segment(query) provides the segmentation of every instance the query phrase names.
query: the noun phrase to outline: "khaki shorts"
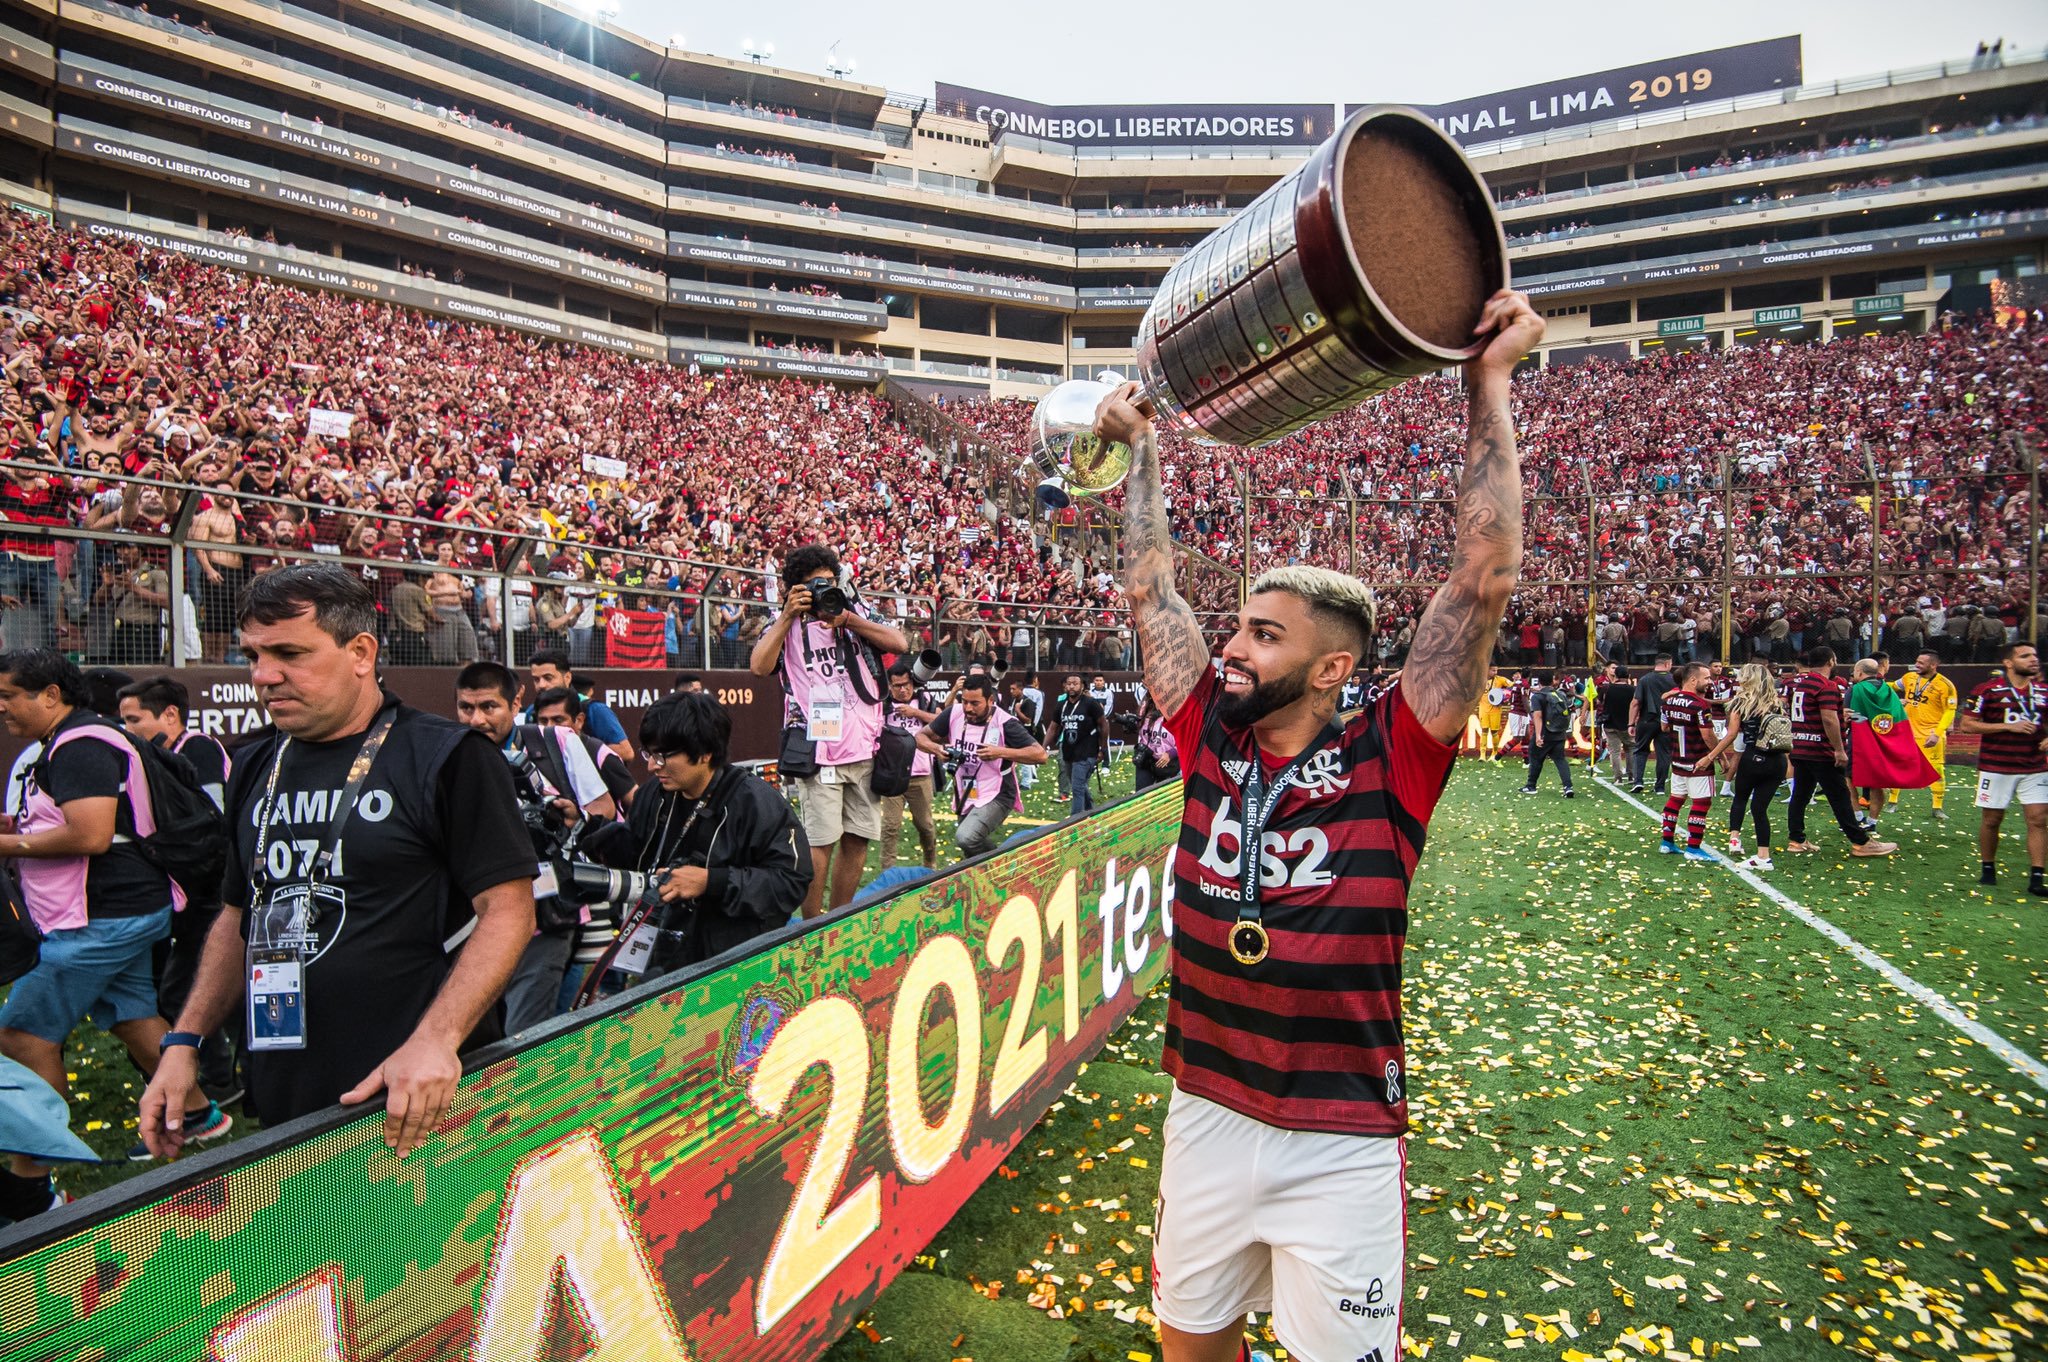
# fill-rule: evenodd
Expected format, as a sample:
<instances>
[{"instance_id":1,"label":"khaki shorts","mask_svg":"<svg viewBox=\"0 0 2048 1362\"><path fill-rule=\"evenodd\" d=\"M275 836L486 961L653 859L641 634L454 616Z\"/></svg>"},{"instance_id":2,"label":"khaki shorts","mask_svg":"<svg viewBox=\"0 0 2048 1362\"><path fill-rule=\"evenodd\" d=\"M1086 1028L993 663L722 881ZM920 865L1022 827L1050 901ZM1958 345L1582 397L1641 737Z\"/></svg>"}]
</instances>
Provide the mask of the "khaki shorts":
<instances>
[{"instance_id":1,"label":"khaki shorts","mask_svg":"<svg viewBox=\"0 0 2048 1362\"><path fill-rule=\"evenodd\" d=\"M801 824L811 847L828 850L846 835L873 840L881 835L881 798L873 793L871 782L872 759L830 767L822 767L817 775L797 781L801 810Z\"/></svg>"}]
</instances>

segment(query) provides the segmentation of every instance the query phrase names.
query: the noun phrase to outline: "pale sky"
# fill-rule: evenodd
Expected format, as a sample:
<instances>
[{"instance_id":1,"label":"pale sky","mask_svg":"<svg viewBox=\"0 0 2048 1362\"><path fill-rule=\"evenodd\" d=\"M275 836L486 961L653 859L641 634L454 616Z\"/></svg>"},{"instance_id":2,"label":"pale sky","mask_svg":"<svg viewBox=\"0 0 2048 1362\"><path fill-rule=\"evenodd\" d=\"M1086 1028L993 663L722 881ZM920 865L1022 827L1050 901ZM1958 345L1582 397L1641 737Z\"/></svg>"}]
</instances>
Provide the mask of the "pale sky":
<instances>
[{"instance_id":1,"label":"pale sky","mask_svg":"<svg viewBox=\"0 0 2048 1362\"><path fill-rule=\"evenodd\" d=\"M1804 35L1805 79L1812 82L1969 57L1977 42L2002 37L2037 56L2048 43L2048 4L2027 0L1683 0L1678 3L1531 3L1527 0L1466 0L1462 3L1245 3L1239 0L1177 0L1121 8L1059 0L963 5L910 0L881 4L828 0L760 0L734 5L698 6L663 0L620 0L616 23L659 41L681 32L689 49L738 58L744 41L775 44L774 65L821 73L831 44L856 63L854 80L924 95L937 79L1046 103L1239 102L1434 103L1686 53L1795 33Z\"/></svg>"}]
</instances>

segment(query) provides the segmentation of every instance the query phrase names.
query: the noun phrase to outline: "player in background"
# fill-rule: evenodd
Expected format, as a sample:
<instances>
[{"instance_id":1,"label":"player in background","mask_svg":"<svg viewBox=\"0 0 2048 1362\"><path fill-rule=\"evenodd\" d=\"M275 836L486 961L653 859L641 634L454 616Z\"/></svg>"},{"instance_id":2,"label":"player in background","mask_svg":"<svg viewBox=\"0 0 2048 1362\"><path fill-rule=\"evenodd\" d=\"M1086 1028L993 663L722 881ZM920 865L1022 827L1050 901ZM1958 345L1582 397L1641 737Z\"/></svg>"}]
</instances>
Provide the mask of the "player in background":
<instances>
[{"instance_id":1,"label":"player in background","mask_svg":"<svg viewBox=\"0 0 2048 1362\"><path fill-rule=\"evenodd\" d=\"M1687 839L1683 854L1691 860L1712 861L1715 857L1701 845L1714 793L1713 773L1692 775L1693 765L1716 747L1711 707L1702 690L1709 670L1706 664L1691 661L1677 667L1678 687L1665 695L1661 703L1659 720L1672 761L1670 792L1664 806L1659 850L1666 854L1680 854L1675 838L1678 815L1688 802Z\"/></svg>"},{"instance_id":2,"label":"player in background","mask_svg":"<svg viewBox=\"0 0 2048 1362\"><path fill-rule=\"evenodd\" d=\"M1495 673L1490 679L1478 706L1477 719L1480 731L1481 757L1486 760L1497 760L1504 743L1504 736L1511 683L1507 677Z\"/></svg>"},{"instance_id":3,"label":"player in background","mask_svg":"<svg viewBox=\"0 0 2048 1362\"><path fill-rule=\"evenodd\" d=\"M1958 711L1958 694L1953 682L1939 673L1939 655L1932 650L1923 650L1917 656L1912 670L1903 675L1896 684L1915 735L1939 777L1930 788L1933 819L1944 822L1945 772L1947 735L1956 722ZM1892 791L1892 798L1895 803L1899 792Z\"/></svg>"},{"instance_id":4,"label":"player in background","mask_svg":"<svg viewBox=\"0 0 2048 1362\"><path fill-rule=\"evenodd\" d=\"M1960 718L1959 731L1981 737L1977 805L1981 813L1978 841L1981 865L1980 886L1996 885L1996 851L2004 813L2016 796L2023 808L2030 872L2028 894L2048 898L2048 883L2044 883L2044 863L2048 863L2048 751L2044 751L2044 716L2048 716L2048 687L2041 684L2039 659L2033 644L2017 643L2006 647L2003 670L1973 689Z\"/></svg>"},{"instance_id":5,"label":"player in background","mask_svg":"<svg viewBox=\"0 0 2048 1362\"><path fill-rule=\"evenodd\" d=\"M1736 681L1724 662L1716 660L1709 664L1708 674L1702 685L1701 694L1709 703L1712 720L1712 731L1717 744L1727 735L1730 720L1728 703L1735 693ZM1719 758L1720 795L1732 798L1737 755L1730 746Z\"/></svg>"}]
</instances>

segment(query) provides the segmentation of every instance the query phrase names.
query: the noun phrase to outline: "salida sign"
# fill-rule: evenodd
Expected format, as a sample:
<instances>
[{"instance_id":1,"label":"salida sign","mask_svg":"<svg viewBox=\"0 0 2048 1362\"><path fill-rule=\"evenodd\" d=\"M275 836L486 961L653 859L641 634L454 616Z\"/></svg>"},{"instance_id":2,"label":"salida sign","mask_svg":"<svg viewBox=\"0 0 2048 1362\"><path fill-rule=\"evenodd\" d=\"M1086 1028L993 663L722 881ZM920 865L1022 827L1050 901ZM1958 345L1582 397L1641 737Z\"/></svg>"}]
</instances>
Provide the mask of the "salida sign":
<instances>
[{"instance_id":1,"label":"salida sign","mask_svg":"<svg viewBox=\"0 0 2048 1362\"><path fill-rule=\"evenodd\" d=\"M754 954L660 981L481 1058L427 1144L402 1161L385 1148L380 1114L321 1114L176 1163L0 1236L0 1362L95 1356L131 1362L329 1362L445 1358L506 1362L573 1357L598 1362L804 1362L821 1354L995 1169L1167 968L1179 784L1163 786L877 904L784 933Z\"/></svg>"},{"instance_id":2,"label":"salida sign","mask_svg":"<svg viewBox=\"0 0 2048 1362\"><path fill-rule=\"evenodd\" d=\"M1802 80L1801 37L1795 35L1645 63L1418 108L1463 145L1489 142L1548 130L1773 89L1796 87Z\"/></svg>"}]
</instances>

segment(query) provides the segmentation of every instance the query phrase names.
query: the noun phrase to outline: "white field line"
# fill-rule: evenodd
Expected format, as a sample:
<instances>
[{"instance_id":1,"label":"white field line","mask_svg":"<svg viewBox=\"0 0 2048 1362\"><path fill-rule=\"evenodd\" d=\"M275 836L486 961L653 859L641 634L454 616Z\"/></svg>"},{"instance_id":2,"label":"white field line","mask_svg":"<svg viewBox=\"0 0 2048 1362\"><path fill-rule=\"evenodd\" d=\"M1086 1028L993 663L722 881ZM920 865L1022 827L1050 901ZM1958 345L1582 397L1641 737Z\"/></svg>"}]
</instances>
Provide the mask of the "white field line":
<instances>
[{"instance_id":1,"label":"white field line","mask_svg":"<svg viewBox=\"0 0 2048 1362\"><path fill-rule=\"evenodd\" d=\"M1798 920L1835 943L1899 991L1912 998L2042 1088L2048 1091L2048 1066L1995 1031L1966 1015L1944 996L1911 978L1865 945L1755 874L1708 847L1717 863ZM1660 814L1603 776L1595 776L1595 782L1654 821L1660 821Z\"/></svg>"}]
</instances>

